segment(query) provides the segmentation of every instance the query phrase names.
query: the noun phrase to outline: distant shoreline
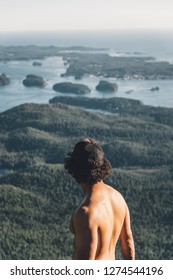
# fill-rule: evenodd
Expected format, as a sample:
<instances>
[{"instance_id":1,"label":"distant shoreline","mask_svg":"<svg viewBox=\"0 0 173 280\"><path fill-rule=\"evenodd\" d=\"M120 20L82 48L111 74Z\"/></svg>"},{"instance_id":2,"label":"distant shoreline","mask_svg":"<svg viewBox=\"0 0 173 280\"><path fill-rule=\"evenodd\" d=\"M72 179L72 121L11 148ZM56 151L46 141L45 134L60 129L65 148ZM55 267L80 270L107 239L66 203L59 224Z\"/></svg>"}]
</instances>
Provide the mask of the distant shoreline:
<instances>
[{"instance_id":1,"label":"distant shoreline","mask_svg":"<svg viewBox=\"0 0 173 280\"><path fill-rule=\"evenodd\" d=\"M122 52L114 52L115 56L110 56L107 49L101 48L91 48L80 46L64 47L46 46L29 46L14 46L4 47L0 46L0 57L1 71L11 80L10 84L6 85L0 87L0 108L1 112L20 104L33 102L38 103L42 102L45 103L59 93L55 93L52 88L55 83L69 81L73 83L81 83L89 86L91 93L86 96L91 98L95 97L100 98L120 97L140 100L147 105L156 106L173 107L173 102L171 89L173 80L173 65L167 62L158 61L153 57L148 57L139 52L127 53L124 57ZM24 88L22 82L28 74L34 74L43 77L47 84L45 89L32 88L28 89ZM96 92L96 86L100 80L105 80L118 83L118 91L113 95Z\"/></svg>"},{"instance_id":2,"label":"distant shoreline","mask_svg":"<svg viewBox=\"0 0 173 280\"><path fill-rule=\"evenodd\" d=\"M47 47L30 45L31 46L14 46L4 47L0 46L0 61L4 62L13 61L21 61L25 60L27 61L32 59L39 60L52 56L62 56L65 64L66 63L69 65L66 72L64 77L73 76L77 79L81 79L85 75L93 75L108 78L124 79L131 80L129 79L146 80L173 80L173 65L166 61L155 61L155 57L145 56L139 56L142 54L139 52L134 52L134 56L129 54L129 56L111 56L107 53L101 53L99 52L107 50L103 48L90 48L82 46L74 46L65 48L52 46Z\"/></svg>"}]
</instances>

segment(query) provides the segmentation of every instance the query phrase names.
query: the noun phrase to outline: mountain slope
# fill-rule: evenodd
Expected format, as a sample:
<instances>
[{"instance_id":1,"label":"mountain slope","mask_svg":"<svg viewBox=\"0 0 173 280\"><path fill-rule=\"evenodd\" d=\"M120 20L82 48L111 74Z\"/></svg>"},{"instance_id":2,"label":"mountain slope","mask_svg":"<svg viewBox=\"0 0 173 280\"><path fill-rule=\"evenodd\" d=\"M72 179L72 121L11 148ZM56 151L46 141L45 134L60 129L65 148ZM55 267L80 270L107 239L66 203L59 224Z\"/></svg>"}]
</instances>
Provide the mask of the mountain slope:
<instances>
[{"instance_id":1,"label":"mountain slope","mask_svg":"<svg viewBox=\"0 0 173 280\"><path fill-rule=\"evenodd\" d=\"M173 243L172 231L173 227L172 223L173 215L172 205L173 191L172 185L173 181L173 172L172 165L173 151L172 146L173 132L172 123L168 120L173 111L164 109L164 123L163 118L157 119L148 114L149 110L153 113L155 109L142 106L143 113L136 115L127 101L119 100L124 110L121 114L104 115L60 103L47 105L29 104L22 105L0 114L0 203L1 211L0 242L0 259L70 259L72 254L73 238L68 228L69 220L72 213L82 197L80 186L63 170L63 161L65 156L73 147L76 142L86 136L96 139L103 147L107 157L112 164L113 169L107 183L118 189L124 196L130 208L133 232L135 241L137 259L173 259L173 255L171 250ZM118 248L117 257L121 258L120 249ZM137 104L136 110L141 111ZM159 107L156 112L159 116ZM160 107L160 116L163 111Z\"/></svg>"}]
</instances>

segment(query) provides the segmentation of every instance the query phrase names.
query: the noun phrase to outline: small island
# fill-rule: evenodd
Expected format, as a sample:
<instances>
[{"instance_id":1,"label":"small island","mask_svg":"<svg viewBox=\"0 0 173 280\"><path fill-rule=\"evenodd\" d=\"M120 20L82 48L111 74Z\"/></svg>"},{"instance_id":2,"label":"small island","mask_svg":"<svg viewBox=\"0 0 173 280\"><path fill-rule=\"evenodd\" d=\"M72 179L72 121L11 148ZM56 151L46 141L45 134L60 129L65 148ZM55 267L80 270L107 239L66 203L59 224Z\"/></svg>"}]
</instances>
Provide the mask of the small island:
<instances>
[{"instance_id":1,"label":"small island","mask_svg":"<svg viewBox=\"0 0 173 280\"><path fill-rule=\"evenodd\" d=\"M81 84L77 84L69 82L63 82L61 83L57 83L53 85L53 90L58 92L65 93L72 93L81 95L86 94L91 92L90 88L88 86Z\"/></svg>"},{"instance_id":2,"label":"small island","mask_svg":"<svg viewBox=\"0 0 173 280\"><path fill-rule=\"evenodd\" d=\"M96 87L96 90L102 92L116 92L118 89L118 85L115 83L111 83L107 81L103 80L102 79Z\"/></svg>"},{"instance_id":3,"label":"small island","mask_svg":"<svg viewBox=\"0 0 173 280\"><path fill-rule=\"evenodd\" d=\"M152 91L159 91L159 87L157 85L156 87L153 87L149 90Z\"/></svg>"},{"instance_id":4,"label":"small island","mask_svg":"<svg viewBox=\"0 0 173 280\"><path fill-rule=\"evenodd\" d=\"M45 87L46 84L43 78L41 77L36 75L30 74L31 75L27 75L25 79L23 81L23 85L27 87L37 87L41 88Z\"/></svg>"},{"instance_id":5,"label":"small island","mask_svg":"<svg viewBox=\"0 0 173 280\"><path fill-rule=\"evenodd\" d=\"M9 84L10 82L10 78L8 77L3 73L0 75L0 86L4 86Z\"/></svg>"},{"instance_id":6,"label":"small island","mask_svg":"<svg viewBox=\"0 0 173 280\"><path fill-rule=\"evenodd\" d=\"M38 61L34 61L32 65L35 66L42 66L42 63Z\"/></svg>"}]
</instances>

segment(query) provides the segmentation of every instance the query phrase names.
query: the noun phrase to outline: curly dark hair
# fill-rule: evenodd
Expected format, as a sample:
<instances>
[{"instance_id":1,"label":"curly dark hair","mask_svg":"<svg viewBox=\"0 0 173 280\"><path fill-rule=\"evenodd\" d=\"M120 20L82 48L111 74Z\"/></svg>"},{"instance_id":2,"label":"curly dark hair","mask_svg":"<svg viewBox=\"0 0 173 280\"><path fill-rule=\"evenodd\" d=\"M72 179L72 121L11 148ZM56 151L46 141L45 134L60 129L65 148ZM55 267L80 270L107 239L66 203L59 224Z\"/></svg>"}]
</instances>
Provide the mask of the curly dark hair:
<instances>
[{"instance_id":1,"label":"curly dark hair","mask_svg":"<svg viewBox=\"0 0 173 280\"><path fill-rule=\"evenodd\" d=\"M72 153L68 153L67 157L65 158L64 167L72 177L74 177L77 182L80 183L84 183L93 184L97 182L101 181L108 177L111 169L111 165L109 161L105 158L104 153L100 145L93 140L88 138L86 138L76 144Z\"/></svg>"}]
</instances>

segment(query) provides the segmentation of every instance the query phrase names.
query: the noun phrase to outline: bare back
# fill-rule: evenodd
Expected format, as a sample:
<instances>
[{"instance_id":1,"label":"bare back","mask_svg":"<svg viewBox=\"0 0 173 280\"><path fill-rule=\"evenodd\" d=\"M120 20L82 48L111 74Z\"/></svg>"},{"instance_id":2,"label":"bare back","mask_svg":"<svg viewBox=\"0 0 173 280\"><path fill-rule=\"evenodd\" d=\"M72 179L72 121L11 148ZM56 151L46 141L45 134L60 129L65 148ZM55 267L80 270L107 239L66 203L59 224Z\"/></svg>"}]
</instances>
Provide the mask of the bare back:
<instances>
[{"instance_id":1,"label":"bare back","mask_svg":"<svg viewBox=\"0 0 173 280\"><path fill-rule=\"evenodd\" d=\"M125 201L119 192L102 182L99 182L92 186L89 192L87 192L83 200L72 216L70 227L75 236L74 245L74 259L98 259L111 260L115 259L115 254L116 246L119 236L121 239L121 247L124 258L130 259L134 259L134 246L130 226L130 220L128 208Z\"/></svg>"}]
</instances>

